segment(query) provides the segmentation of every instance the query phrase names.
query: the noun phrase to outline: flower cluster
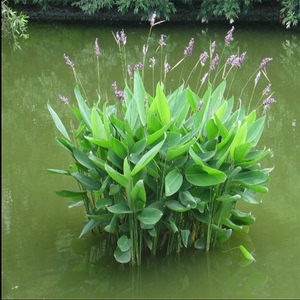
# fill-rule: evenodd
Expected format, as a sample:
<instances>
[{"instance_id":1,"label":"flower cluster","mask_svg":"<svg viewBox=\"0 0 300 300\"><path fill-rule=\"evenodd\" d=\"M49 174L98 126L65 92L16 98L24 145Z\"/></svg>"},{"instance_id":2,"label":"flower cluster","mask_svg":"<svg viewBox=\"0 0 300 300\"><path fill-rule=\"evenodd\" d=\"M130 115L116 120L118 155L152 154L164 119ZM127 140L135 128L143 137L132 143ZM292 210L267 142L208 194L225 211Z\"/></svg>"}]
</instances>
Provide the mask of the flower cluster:
<instances>
[{"instance_id":1,"label":"flower cluster","mask_svg":"<svg viewBox=\"0 0 300 300\"><path fill-rule=\"evenodd\" d=\"M233 39L233 32L235 28L234 27L233 25L232 28L228 31L226 36L225 37L225 44L227 45L231 44L230 43Z\"/></svg>"},{"instance_id":2,"label":"flower cluster","mask_svg":"<svg viewBox=\"0 0 300 300\"><path fill-rule=\"evenodd\" d=\"M69 56L68 57L65 53L64 55L64 58L66 62L66 64L72 68L74 68L75 65L74 64L70 59Z\"/></svg>"},{"instance_id":3,"label":"flower cluster","mask_svg":"<svg viewBox=\"0 0 300 300\"><path fill-rule=\"evenodd\" d=\"M125 46L127 42L127 37L123 29L122 29L120 33L118 31L116 34L116 41L119 47L122 45L124 45Z\"/></svg>"},{"instance_id":4,"label":"flower cluster","mask_svg":"<svg viewBox=\"0 0 300 300\"><path fill-rule=\"evenodd\" d=\"M193 49L194 45L194 38L191 38L189 43L188 47L185 48L184 53L184 57L191 56L192 54Z\"/></svg>"},{"instance_id":5,"label":"flower cluster","mask_svg":"<svg viewBox=\"0 0 300 300\"><path fill-rule=\"evenodd\" d=\"M95 53L97 57L100 56L100 49L98 43L98 38L96 38L94 47L95 49Z\"/></svg>"},{"instance_id":6,"label":"flower cluster","mask_svg":"<svg viewBox=\"0 0 300 300\"><path fill-rule=\"evenodd\" d=\"M112 85L112 87L114 91L115 96L121 101L124 100L124 91L120 90L117 89L117 85L115 81Z\"/></svg>"}]
</instances>

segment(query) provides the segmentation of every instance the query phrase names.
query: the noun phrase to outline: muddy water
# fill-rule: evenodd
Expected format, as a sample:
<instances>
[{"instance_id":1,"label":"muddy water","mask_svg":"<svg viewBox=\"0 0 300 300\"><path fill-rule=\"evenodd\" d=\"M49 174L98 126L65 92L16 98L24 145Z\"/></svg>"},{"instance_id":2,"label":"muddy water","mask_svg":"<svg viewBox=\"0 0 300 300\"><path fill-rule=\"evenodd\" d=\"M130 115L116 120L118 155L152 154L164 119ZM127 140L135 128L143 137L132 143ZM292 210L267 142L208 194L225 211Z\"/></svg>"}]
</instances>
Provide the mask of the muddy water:
<instances>
[{"instance_id":1,"label":"muddy water","mask_svg":"<svg viewBox=\"0 0 300 300\"><path fill-rule=\"evenodd\" d=\"M52 175L46 172L47 168L66 169L72 162L67 153L54 142L57 133L46 107L48 100L67 125L71 111L60 103L58 95L63 95L74 101L73 90L75 84L71 69L67 67L63 58L64 53L72 59L88 97L92 98L96 96L97 80L93 44L98 36L101 53L101 96L115 102L111 85L115 80L122 89L121 63L112 33L124 29L127 35L128 63L133 65L141 59L141 49L147 38L148 28L138 24L131 26L118 24L103 26L31 24L29 28L30 39L22 44L23 50L15 53L4 42L2 48L2 298L193 298L300 298L300 221L300 159L299 106L300 84L300 34L296 32L288 31L281 27L236 27L234 35L234 47L241 53L247 50L247 57L242 75L236 77L232 92L238 96L246 77L254 71L263 57L273 57L268 69L276 102L268 112L267 125L260 145L272 148L272 154L263 161L266 166L275 166L267 195L258 195L261 205L243 207L244 211L252 211L257 218L249 232L235 235L226 249L216 249L208 254L191 249L173 256L144 257L142 266L135 271L114 261L111 247L90 233L78 239L85 217L82 207L68 209L68 201L55 195L56 190L75 188L75 182L62 176ZM222 51L223 39L230 26L171 26L166 23L154 28L152 46L155 51L161 33L167 35L164 55L169 52L168 61L173 66L182 58L183 52L191 37L195 38L195 56L186 61L185 66L170 74L168 86L170 90L178 85L181 74L193 66L199 53L208 49L209 41L217 41L217 51ZM257 261L246 264L238 249L233 249L241 243L249 248ZM152 88L152 82L149 74L148 89ZM191 76L191 85L196 83L197 79ZM246 89L245 98L252 93Z\"/></svg>"}]
</instances>

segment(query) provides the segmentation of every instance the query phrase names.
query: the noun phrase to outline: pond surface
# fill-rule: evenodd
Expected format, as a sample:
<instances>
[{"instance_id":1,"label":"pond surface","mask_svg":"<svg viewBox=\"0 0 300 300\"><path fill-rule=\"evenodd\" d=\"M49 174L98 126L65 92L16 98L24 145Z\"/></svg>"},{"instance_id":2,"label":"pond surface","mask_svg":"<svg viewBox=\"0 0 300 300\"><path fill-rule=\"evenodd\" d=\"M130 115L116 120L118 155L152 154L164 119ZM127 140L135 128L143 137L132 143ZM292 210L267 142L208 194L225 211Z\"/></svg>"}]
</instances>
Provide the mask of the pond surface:
<instances>
[{"instance_id":1,"label":"pond surface","mask_svg":"<svg viewBox=\"0 0 300 300\"><path fill-rule=\"evenodd\" d=\"M48 100L67 125L71 111L60 103L58 95L63 95L74 101L73 91L75 84L72 71L65 63L63 54L68 55L75 64L76 70L89 98L96 97L97 81L94 50L94 41L98 36L101 53L101 96L112 102L117 101L110 86L115 80L122 89L121 63L112 33L124 29L127 35L128 63L135 64L140 60L142 46L146 41L149 28L144 26L115 25L99 26L48 24L29 24L30 39L22 44L23 51L13 52L5 42L2 46L2 298L169 298L300 298L300 292L300 134L299 130L300 116L299 102L300 90L300 32L286 30L282 27L236 26L234 34L234 52L247 52L244 69L240 76L236 76L232 89L233 94L239 95L246 77L254 72L264 57L273 57L267 68L276 101L267 112L267 123L260 145L272 149L272 154L263 160L264 165L276 168L270 175L269 193L256 197L262 204L242 207L244 211L252 211L257 218L248 233L234 235L227 248L217 248L208 254L198 250L190 249L178 255L151 257L143 257L142 267L135 270L115 262L112 249L103 241L89 233L78 239L86 218L83 207L68 209L67 199L56 196L55 191L74 188L77 184L70 179L50 174L45 170L49 168L66 169L73 163L67 152L56 144L55 137L59 135L46 107ZM195 37L194 55L186 61L185 68L191 68L203 50L208 50L210 40L218 42L216 51L221 51L225 35L231 26L194 25L182 26L165 23L153 28L152 48L156 49L161 34L167 35L165 51L169 53L168 61L173 67L181 58L190 38ZM255 257L256 261L246 265L239 250L235 248L242 243ZM171 91L180 81L180 74L186 70L178 66L178 71L170 73L168 87ZM252 89L246 90L244 98L250 96ZM191 84L196 82L196 78L191 78ZM147 83L151 89L151 78ZM263 82L259 89L265 88Z\"/></svg>"}]
</instances>

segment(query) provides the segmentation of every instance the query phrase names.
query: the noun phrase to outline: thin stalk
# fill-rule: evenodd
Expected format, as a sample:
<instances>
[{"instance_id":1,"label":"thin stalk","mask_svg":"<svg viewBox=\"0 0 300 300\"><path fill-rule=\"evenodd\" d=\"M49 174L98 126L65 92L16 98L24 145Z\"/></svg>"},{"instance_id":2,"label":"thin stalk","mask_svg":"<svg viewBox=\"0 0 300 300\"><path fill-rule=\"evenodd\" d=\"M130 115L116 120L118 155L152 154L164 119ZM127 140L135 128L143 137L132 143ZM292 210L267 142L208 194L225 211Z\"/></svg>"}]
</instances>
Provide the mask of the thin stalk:
<instances>
[{"instance_id":1,"label":"thin stalk","mask_svg":"<svg viewBox=\"0 0 300 300\"><path fill-rule=\"evenodd\" d=\"M214 199L212 197L212 187L210 190L210 202L209 213L208 226L207 230L206 247L206 252L209 252L211 240L211 229L213 217L213 213Z\"/></svg>"},{"instance_id":2,"label":"thin stalk","mask_svg":"<svg viewBox=\"0 0 300 300\"><path fill-rule=\"evenodd\" d=\"M98 92L97 90L98 94L98 99L100 102L101 97L100 88L100 67L99 58L97 55L97 69L98 85Z\"/></svg>"}]
</instances>

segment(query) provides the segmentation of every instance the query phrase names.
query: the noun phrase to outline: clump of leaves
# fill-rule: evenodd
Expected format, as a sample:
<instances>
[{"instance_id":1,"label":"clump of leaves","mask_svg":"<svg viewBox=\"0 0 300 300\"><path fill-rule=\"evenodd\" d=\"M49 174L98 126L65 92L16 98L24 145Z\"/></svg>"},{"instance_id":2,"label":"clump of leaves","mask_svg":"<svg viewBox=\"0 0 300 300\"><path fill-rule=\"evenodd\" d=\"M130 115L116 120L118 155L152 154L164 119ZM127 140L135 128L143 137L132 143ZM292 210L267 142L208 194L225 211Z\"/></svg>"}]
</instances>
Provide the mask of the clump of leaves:
<instances>
[{"instance_id":1,"label":"clump of leaves","mask_svg":"<svg viewBox=\"0 0 300 300\"><path fill-rule=\"evenodd\" d=\"M57 194L71 199L70 207L84 205L88 219L80 235L81 236L94 229L111 234L116 246L114 256L118 262L141 265L142 254L148 251L154 255L160 250L168 254L178 252L183 248L192 247L208 250L218 244L229 240L233 231L241 231L243 226L252 224L255 220L253 214L237 210L237 203L243 202L253 205L260 203L255 199L256 193L267 193L270 169L262 169L260 161L270 153L270 149L256 149L264 128L266 114L259 116L258 110L253 109L249 114L241 102L236 103L233 97L225 97L228 87L225 65L217 74L224 73L219 83L211 76L218 62L214 53L216 44L212 43L210 47L210 54L204 57L210 60L208 81L205 89L198 89L197 93L185 84L178 86L175 91L166 94L166 86L162 80L157 81L153 95L146 91L143 78L138 67L132 74L132 84L125 82L125 90L119 91L114 83L115 94L120 101L114 105L108 105L100 100L91 105L83 98L79 84L75 86L74 92L77 104L72 108L78 122L72 139L59 117L48 103L48 109L61 135L55 140L73 157L75 164L68 170L48 169L49 172L73 177L78 183L79 189L58 191ZM241 67L245 56L233 55L226 63L231 67ZM117 33L114 36L121 52L127 41L125 32ZM255 79L255 88L261 73L266 74L265 68L271 57L263 60ZM192 54L194 43L193 38L185 50L183 59L173 69ZM74 65L66 55L66 62L73 70L75 79L79 82ZM225 39L227 45L232 39L233 27L228 33ZM263 102L265 110L274 99L269 97ZM250 255L242 245L240 248L245 257ZM95 41L95 51L97 58L101 54ZM164 80L170 68L164 68ZM63 103L68 104L66 97L60 96ZM198 63L204 64L203 54ZM151 30L155 24L152 17ZM147 51L143 51L144 59Z\"/></svg>"}]
</instances>

